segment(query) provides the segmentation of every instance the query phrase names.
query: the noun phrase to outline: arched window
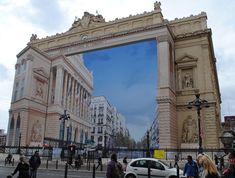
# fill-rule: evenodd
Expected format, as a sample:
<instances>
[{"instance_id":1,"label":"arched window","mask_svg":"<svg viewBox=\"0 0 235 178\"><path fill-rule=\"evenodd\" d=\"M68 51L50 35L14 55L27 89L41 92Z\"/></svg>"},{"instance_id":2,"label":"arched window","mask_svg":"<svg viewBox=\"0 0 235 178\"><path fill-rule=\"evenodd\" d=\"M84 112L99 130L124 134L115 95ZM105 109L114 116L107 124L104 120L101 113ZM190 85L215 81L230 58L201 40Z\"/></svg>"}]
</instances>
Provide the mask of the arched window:
<instances>
[{"instance_id":1,"label":"arched window","mask_svg":"<svg viewBox=\"0 0 235 178\"><path fill-rule=\"evenodd\" d=\"M21 123L20 113L18 113L18 115L16 125L15 137L15 141L14 145L17 146L19 143L20 129L20 121Z\"/></svg>"},{"instance_id":2,"label":"arched window","mask_svg":"<svg viewBox=\"0 0 235 178\"><path fill-rule=\"evenodd\" d=\"M81 130L80 141L80 143L83 143L83 138L84 132L85 131Z\"/></svg>"},{"instance_id":3,"label":"arched window","mask_svg":"<svg viewBox=\"0 0 235 178\"><path fill-rule=\"evenodd\" d=\"M70 123L68 133L69 134L68 137L68 142L71 143L72 139L72 125Z\"/></svg>"},{"instance_id":4,"label":"arched window","mask_svg":"<svg viewBox=\"0 0 235 178\"><path fill-rule=\"evenodd\" d=\"M78 134L78 128L76 128L74 134L74 142L76 143L77 142Z\"/></svg>"},{"instance_id":5,"label":"arched window","mask_svg":"<svg viewBox=\"0 0 235 178\"><path fill-rule=\"evenodd\" d=\"M13 142L14 127L15 123L14 122L14 115L12 115L10 122L9 134L8 143L9 146L12 146Z\"/></svg>"},{"instance_id":6,"label":"arched window","mask_svg":"<svg viewBox=\"0 0 235 178\"><path fill-rule=\"evenodd\" d=\"M59 140L60 140L62 144L64 140L64 127L65 123L62 121L61 120L60 127L59 136Z\"/></svg>"}]
</instances>

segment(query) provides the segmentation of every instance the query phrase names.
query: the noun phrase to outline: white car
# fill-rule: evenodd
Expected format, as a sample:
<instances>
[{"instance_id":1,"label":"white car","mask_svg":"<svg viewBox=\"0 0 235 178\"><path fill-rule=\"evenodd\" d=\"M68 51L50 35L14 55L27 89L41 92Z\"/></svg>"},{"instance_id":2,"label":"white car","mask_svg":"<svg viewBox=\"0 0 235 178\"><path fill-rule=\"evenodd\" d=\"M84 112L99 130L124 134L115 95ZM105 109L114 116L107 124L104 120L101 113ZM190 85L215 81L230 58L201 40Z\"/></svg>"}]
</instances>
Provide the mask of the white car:
<instances>
[{"instance_id":1,"label":"white car","mask_svg":"<svg viewBox=\"0 0 235 178\"><path fill-rule=\"evenodd\" d=\"M170 168L167 164L160 160L153 158L138 158L136 159L132 159L128 164L126 168L125 177L126 178L148 178L148 162L150 166L150 177L167 178L177 178L177 169L175 168ZM181 178L185 178L185 176L183 176L183 171L181 170L179 170L179 177Z\"/></svg>"}]
</instances>

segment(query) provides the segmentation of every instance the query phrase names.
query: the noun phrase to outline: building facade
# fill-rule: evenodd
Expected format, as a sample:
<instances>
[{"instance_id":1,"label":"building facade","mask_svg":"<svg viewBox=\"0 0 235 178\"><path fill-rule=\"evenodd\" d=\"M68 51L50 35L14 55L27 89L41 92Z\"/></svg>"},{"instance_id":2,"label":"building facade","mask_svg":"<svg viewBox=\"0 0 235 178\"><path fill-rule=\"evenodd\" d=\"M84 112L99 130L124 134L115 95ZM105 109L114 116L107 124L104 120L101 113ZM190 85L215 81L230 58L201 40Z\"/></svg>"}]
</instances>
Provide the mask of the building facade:
<instances>
[{"instance_id":1,"label":"building facade","mask_svg":"<svg viewBox=\"0 0 235 178\"><path fill-rule=\"evenodd\" d=\"M7 135L3 129L0 129L0 146L5 146L6 144L6 139Z\"/></svg>"},{"instance_id":2,"label":"building facade","mask_svg":"<svg viewBox=\"0 0 235 178\"><path fill-rule=\"evenodd\" d=\"M117 109L113 106L111 104L107 99L106 97L102 96L95 96L91 98L90 111L90 116L93 126L91 134L91 138L94 142L96 146L100 148L103 147L109 148L109 149L115 146L114 144L116 133L120 133L124 135L126 134L125 119L120 113L118 113Z\"/></svg>"},{"instance_id":3,"label":"building facade","mask_svg":"<svg viewBox=\"0 0 235 178\"><path fill-rule=\"evenodd\" d=\"M91 125L88 114L88 107L93 88L93 75L84 67L82 56L78 55L70 57L66 57L63 55L53 57L36 48L28 46L17 55L17 59L15 77L11 105L9 113L9 123L8 130L7 145L14 146L18 145L19 140L19 136L21 133L21 145L38 146L43 146L44 143L53 146L58 146L59 142L66 140L70 142L79 143L84 143L90 134ZM70 115L70 119L64 122L58 118L64 113L65 109Z\"/></svg>"},{"instance_id":4,"label":"building facade","mask_svg":"<svg viewBox=\"0 0 235 178\"><path fill-rule=\"evenodd\" d=\"M84 11L83 17L76 19L69 30L63 33L40 39L34 34L31 38L27 48L18 55L18 61L16 66L21 65L26 61L28 67L35 63L34 56L36 55L42 61L43 65L34 66L26 76L35 77L31 79L31 83L27 83L28 96L25 103L13 102L10 111L10 118L8 134L10 135L8 143L14 145L17 141L17 133L22 132L24 143L31 143L27 134L31 135L32 126L39 121L42 127L42 140L49 136L58 137L58 131L49 128L59 128L58 118L61 113L59 110L55 110L60 104L63 92L58 92L62 89L54 90L61 95L55 95L55 107L47 107L47 100L46 95L42 97L42 92L38 89L31 87L40 86L47 87L51 67L50 67L52 59L63 60L63 56L73 56L83 52L132 43L146 40L155 39L157 42L157 70L158 82L156 88L156 101L158 109L159 139L159 148L196 148L198 145L198 139L193 139L191 134L186 140L184 137L185 133L184 124L191 128L190 123L194 123L193 129L193 133L194 138L199 138L198 130L197 113L196 109L190 110L187 109L187 104L195 98L195 94L200 94L201 98L209 102L210 108L205 108L201 109L202 143L203 148L216 148L220 147L219 137L221 132L220 127L221 117L220 106L221 100L216 65L216 58L214 53L211 29L207 27L207 16L205 12L187 17L179 18L170 21L163 17L161 6L161 2L155 1L152 11L106 22L102 15L94 15ZM89 95L93 86L85 81L82 75L84 82L83 88ZM22 85L15 82L15 87L14 92L20 95ZM84 128L81 130L87 130L89 126L85 121L81 119ZM62 75L58 65L58 75ZM55 86L64 86L59 82ZM27 77L23 81L29 82ZM38 114L31 114L36 110ZM66 103L63 102L63 110ZM72 103L70 99L67 104ZM31 52L36 54L31 56ZM43 90L43 95L47 91ZM53 96L49 93L49 98ZM20 75L15 77L19 79ZM34 85L32 81L36 82Z\"/></svg>"}]
</instances>

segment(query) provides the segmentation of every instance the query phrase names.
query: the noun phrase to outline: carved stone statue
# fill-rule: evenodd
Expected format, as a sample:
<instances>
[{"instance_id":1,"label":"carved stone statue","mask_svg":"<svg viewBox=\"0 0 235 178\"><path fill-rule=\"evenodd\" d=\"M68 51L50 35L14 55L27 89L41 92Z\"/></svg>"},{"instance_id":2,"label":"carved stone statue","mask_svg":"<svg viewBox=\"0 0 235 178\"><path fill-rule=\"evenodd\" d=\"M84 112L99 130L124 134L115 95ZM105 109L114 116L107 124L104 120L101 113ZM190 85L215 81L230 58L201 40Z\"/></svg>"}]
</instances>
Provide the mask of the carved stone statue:
<instances>
[{"instance_id":1,"label":"carved stone statue","mask_svg":"<svg viewBox=\"0 0 235 178\"><path fill-rule=\"evenodd\" d=\"M37 39L37 35L36 34L32 34L30 38L30 42L31 42Z\"/></svg>"},{"instance_id":2,"label":"carved stone statue","mask_svg":"<svg viewBox=\"0 0 235 178\"><path fill-rule=\"evenodd\" d=\"M161 10L161 2L156 1L154 4L154 10Z\"/></svg>"},{"instance_id":3,"label":"carved stone statue","mask_svg":"<svg viewBox=\"0 0 235 178\"><path fill-rule=\"evenodd\" d=\"M193 119L190 115L184 120L183 124L182 137L182 142L185 143L196 143L198 141L197 126L195 119Z\"/></svg>"},{"instance_id":4,"label":"carved stone statue","mask_svg":"<svg viewBox=\"0 0 235 178\"><path fill-rule=\"evenodd\" d=\"M90 26L95 26L101 23L105 23L105 20L102 15L98 14L99 15L94 15L88 12L84 12L84 14L82 18L81 19L76 17L74 23L73 23L71 28L70 29L70 30L74 28L88 28Z\"/></svg>"},{"instance_id":5,"label":"carved stone statue","mask_svg":"<svg viewBox=\"0 0 235 178\"><path fill-rule=\"evenodd\" d=\"M39 120L37 120L33 125L31 133L31 141L34 142L41 142L42 140L42 126L39 122Z\"/></svg>"},{"instance_id":6,"label":"carved stone statue","mask_svg":"<svg viewBox=\"0 0 235 178\"><path fill-rule=\"evenodd\" d=\"M41 98L43 98L43 83L39 81L37 81L36 85L36 89L35 96L37 96Z\"/></svg>"},{"instance_id":7,"label":"carved stone statue","mask_svg":"<svg viewBox=\"0 0 235 178\"><path fill-rule=\"evenodd\" d=\"M183 88L193 88L193 80L192 76L188 73L185 73L184 77L183 75L183 80L182 83L183 81L182 85L183 83Z\"/></svg>"}]
</instances>

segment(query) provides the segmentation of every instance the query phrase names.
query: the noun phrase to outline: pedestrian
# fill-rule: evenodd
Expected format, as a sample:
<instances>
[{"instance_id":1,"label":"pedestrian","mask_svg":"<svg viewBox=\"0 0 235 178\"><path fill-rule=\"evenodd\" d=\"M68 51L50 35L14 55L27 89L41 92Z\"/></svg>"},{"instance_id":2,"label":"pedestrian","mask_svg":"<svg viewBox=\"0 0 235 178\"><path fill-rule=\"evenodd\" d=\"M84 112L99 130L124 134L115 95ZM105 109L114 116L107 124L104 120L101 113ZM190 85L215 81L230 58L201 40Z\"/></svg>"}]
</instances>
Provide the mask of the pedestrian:
<instances>
[{"instance_id":1,"label":"pedestrian","mask_svg":"<svg viewBox=\"0 0 235 178\"><path fill-rule=\"evenodd\" d=\"M216 166L210 157L206 155L202 155L202 156L199 160L199 164L202 165L203 169L202 175L201 178L218 178L220 177L217 169Z\"/></svg>"},{"instance_id":2,"label":"pedestrian","mask_svg":"<svg viewBox=\"0 0 235 178\"><path fill-rule=\"evenodd\" d=\"M224 156L221 156L219 159L220 164L219 169L221 172L222 172L225 166L224 165Z\"/></svg>"},{"instance_id":3,"label":"pedestrian","mask_svg":"<svg viewBox=\"0 0 235 178\"><path fill-rule=\"evenodd\" d=\"M122 176L121 168L120 167L117 160L117 156L114 152L111 156L111 160L109 161L107 165L106 178L121 178Z\"/></svg>"},{"instance_id":4,"label":"pedestrian","mask_svg":"<svg viewBox=\"0 0 235 178\"><path fill-rule=\"evenodd\" d=\"M29 160L30 168L30 178L36 178L37 173L37 169L38 169L41 163L41 160L39 156L39 152L37 151L35 151L34 156L33 154Z\"/></svg>"},{"instance_id":5,"label":"pedestrian","mask_svg":"<svg viewBox=\"0 0 235 178\"><path fill-rule=\"evenodd\" d=\"M127 156L123 158L123 171L126 171L127 164L128 164L127 160Z\"/></svg>"},{"instance_id":6,"label":"pedestrian","mask_svg":"<svg viewBox=\"0 0 235 178\"><path fill-rule=\"evenodd\" d=\"M223 172L224 178L235 178L235 151L233 151L229 154L228 159L228 164L229 164L227 169Z\"/></svg>"},{"instance_id":7,"label":"pedestrian","mask_svg":"<svg viewBox=\"0 0 235 178\"><path fill-rule=\"evenodd\" d=\"M19 160L21 161L17 164L17 166L14 171L11 175L13 176L18 172L19 172L18 177L19 178L29 178L29 167L28 162L27 164L24 156L20 156Z\"/></svg>"},{"instance_id":8,"label":"pedestrian","mask_svg":"<svg viewBox=\"0 0 235 178\"><path fill-rule=\"evenodd\" d=\"M78 169L80 168L82 164L82 160L80 155L78 154L76 158L75 159L75 168Z\"/></svg>"},{"instance_id":9,"label":"pedestrian","mask_svg":"<svg viewBox=\"0 0 235 178\"><path fill-rule=\"evenodd\" d=\"M178 155L175 155L174 162L175 160L174 167L176 167L178 165L179 157Z\"/></svg>"},{"instance_id":10,"label":"pedestrian","mask_svg":"<svg viewBox=\"0 0 235 178\"><path fill-rule=\"evenodd\" d=\"M186 173L186 177L189 178L198 178L198 168L197 163L193 160L191 155L188 155L187 158L187 163L185 165L183 174L185 175Z\"/></svg>"},{"instance_id":11,"label":"pedestrian","mask_svg":"<svg viewBox=\"0 0 235 178\"><path fill-rule=\"evenodd\" d=\"M99 167L100 167L102 171L102 159L100 155L98 158L98 164L96 168L97 170L98 168Z\"/></svg>"},{"instance_id":12,"label":"pedestrian","mask_svg":"<svg viewBox=\"0 0 235 178\"><path fill-rule=\"evenodd\" d=\"M219 163L219 159L217 155L214 155L214 161L217 168L218 169L219 169L218 165Z\"/></svg>"}]
</instances>

